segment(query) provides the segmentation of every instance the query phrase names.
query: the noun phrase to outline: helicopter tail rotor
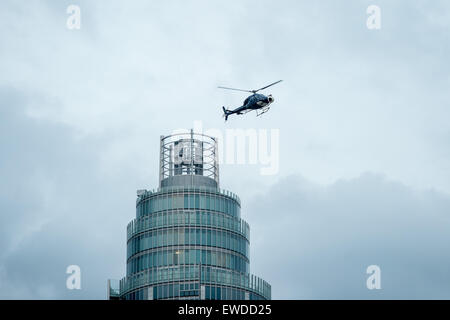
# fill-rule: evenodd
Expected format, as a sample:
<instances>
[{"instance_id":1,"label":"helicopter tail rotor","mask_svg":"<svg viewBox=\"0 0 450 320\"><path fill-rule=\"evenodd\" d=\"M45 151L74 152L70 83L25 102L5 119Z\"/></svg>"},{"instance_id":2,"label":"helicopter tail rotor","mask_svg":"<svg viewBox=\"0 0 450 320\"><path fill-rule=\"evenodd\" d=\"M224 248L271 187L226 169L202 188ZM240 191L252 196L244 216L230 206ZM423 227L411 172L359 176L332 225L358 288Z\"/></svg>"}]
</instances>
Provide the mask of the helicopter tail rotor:
<instances>
[{"instance_id":1,"label":"helicopter tail rotor","mask_svg":"<svg viewBox=\"0 0 450 320\"><path fill-rule=\"evenodd\" d=\"M227 110L223 105L222 109L223 107L223 113L224 111L223 117L225 117L225 121L227 121L228 117L231 113L229 110Z\"/></svg>"}]
</instances>

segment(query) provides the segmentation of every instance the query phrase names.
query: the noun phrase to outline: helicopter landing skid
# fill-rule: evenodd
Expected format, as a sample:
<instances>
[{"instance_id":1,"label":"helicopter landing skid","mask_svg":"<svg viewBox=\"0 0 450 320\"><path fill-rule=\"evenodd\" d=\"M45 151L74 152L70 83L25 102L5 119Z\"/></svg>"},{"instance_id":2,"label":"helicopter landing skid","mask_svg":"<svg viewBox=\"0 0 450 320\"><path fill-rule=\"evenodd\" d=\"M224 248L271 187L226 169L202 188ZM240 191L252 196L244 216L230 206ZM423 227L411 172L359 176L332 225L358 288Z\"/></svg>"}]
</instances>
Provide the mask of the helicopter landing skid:
<instances>
[{"instance_id":1,"label":"helicopter landing skid","mask_svg":"<svg viewBox=\"0 0 450 320\"><path fill-rule=\"evenodd\" d=\"M265 113L269 111L270 107L265 107L264 109L263 107L259 113L257 109L256 111L257 115L255 116L260 116Z\"/></svg>"}]
</instances>

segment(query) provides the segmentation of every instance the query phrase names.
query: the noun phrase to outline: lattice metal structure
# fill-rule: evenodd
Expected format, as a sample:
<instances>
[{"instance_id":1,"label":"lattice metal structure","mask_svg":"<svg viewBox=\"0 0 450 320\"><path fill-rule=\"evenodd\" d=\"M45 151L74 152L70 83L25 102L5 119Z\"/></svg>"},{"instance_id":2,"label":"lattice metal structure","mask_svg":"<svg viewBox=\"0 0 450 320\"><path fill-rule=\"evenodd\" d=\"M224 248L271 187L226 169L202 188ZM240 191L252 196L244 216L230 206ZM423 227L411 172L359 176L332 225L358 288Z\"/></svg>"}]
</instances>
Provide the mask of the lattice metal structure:
<instances>
[{"instance_id":1,"label":"lattice metal structure","mask_svg":"<svg viewBox=\"0 0 450 320\"><path fill-rule=\"evenodd\" d=\"M178 176L202 176L212 179L216 182L217 188L219 185L219 175L218 156L217 139L203 134L194 133L192 129L189 133L182 133L165 136L161 136L160 141L160 163L159 186L163 187L163 181L168 178Z\"/></svg>"}]
</instances>

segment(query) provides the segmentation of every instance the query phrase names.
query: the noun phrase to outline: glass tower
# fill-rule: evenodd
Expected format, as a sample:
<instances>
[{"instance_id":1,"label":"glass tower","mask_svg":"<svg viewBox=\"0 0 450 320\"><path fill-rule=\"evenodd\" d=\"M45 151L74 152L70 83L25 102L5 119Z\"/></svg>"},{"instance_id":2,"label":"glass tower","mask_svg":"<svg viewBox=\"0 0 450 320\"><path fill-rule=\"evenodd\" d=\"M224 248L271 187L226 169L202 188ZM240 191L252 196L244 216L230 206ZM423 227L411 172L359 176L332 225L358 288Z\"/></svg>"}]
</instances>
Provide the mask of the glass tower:
<instances>
[{"instance_id":1,"label":"glass tower","mask_svg":"<svg viewBox=\"0 0 450 320\"><path fill-rule=\"evenodd\" d=\"M237 195L219 188L219 175L217 142L215 138L195 133L160 136L160 151L159 188L155 190L137 190L136 218L127 225L127 247L126 276L117 284L113 281L108 281L108 295L110 299L142 300L171 299L258 300L271 298L271 286L263 280L249 273L249 226L240 216L240 200Z\"/></svg>"}]
</instances>

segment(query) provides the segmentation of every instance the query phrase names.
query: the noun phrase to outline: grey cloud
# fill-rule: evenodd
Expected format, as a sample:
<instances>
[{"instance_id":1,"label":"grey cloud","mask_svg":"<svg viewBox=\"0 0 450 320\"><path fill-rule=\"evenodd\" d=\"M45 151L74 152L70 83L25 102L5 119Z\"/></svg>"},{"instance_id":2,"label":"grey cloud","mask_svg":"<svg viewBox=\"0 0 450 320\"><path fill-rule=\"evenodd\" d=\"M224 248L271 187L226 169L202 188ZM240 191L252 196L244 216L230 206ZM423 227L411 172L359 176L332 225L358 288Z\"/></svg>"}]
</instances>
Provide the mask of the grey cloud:
<instances>
[{"instance_id":1,"label":"grey cloud","mask_svg":"<svg viewBox=\"0 0 450 320\"><path fill-rule=\"evenodd\" d=\"M82 29L75 33L65 29L66 8L72 1L1 1L0 19L0 298L104 298L106 278L123 276L125 259L125 227L134 214L135 189L156 187L158 136L177 128L190 128L194 120L203 119L205 128L280 128L280 175L262 178L254 168L221 165L221 185L242 196L244 218L249 218L252 229L252 266L255 272L272 282L275 298L344 298L449 297L447 243L449 176L449 57L448 33L450 8L447 1L377 1L382 10L382 30L373 33L365 28L365 9L372 1L219 1L176 1L164 4L151 1L77 1L82 11ZM220 105L238 105L244 97L217 91L215 85L257 86L283 78L283 84L273 88L277 103L265 117L242 117L225 124L220 116ZM83 275L83 291L71 293L65 289L65 268L69 264L80 264ZM373 293L365 289L365 266L378 263L382 269L383 291ZM369 174L352 179L367 170L384 173L387 177ZM284 176L266 193L254 199L250 196L264 190Z\"/></svg>"},{"instance_id":2,"label":"grey cloud","mask_svg":"<svg viewBox=\"0 0 450 320\"><path fill-rule=\"evenodd\" d=\"M257 267L256 272L265 276L273 283L273 298L297 299L312 298L348 299L370 299L374 298L391 299L450 299L450 260L447 254L450 248L450 237L447 231L450 223L450 196L431 190L415 190L400 183L391 181L381 175L369 173L350 180L341 180L323 187L310 182L300 176L291 176L282 180L265 193L255 198L246 206L252 230L252 265ZM381 266L382 289L371 291L366 288L366 268L372 264Z\"/></svg>"},{"instance_id":3,"label":"grey cloud","mask_svg":"<svg viewBox=\"0 0 450 320\"><path fill-rule=\"evenodd\" d=\"M107 276L123 275L125 250L124 235L127 221L133 214L133 187L127 191L121 190L121 185L127 185L126 180L116 185L100 174L101 163L98 158L105 144L104 137L78 139L72 129L62 125L36 120L26 115L26 110L31 101L46 98L10 88L1 88L0 93L1 116L0 121L1 152L0 181L0 214L1 236L0 277L1 297L26 299L105 298ZM82 271L82 291L68 291L65 286L67 265L78 264ZM123 199L113 195L123 193ZM130 200L125 207L126 199Z\"/></svg>"}]
</instances>

